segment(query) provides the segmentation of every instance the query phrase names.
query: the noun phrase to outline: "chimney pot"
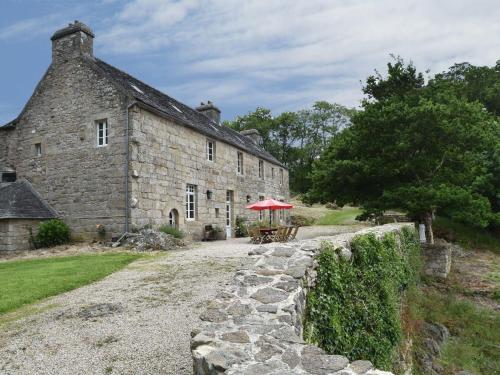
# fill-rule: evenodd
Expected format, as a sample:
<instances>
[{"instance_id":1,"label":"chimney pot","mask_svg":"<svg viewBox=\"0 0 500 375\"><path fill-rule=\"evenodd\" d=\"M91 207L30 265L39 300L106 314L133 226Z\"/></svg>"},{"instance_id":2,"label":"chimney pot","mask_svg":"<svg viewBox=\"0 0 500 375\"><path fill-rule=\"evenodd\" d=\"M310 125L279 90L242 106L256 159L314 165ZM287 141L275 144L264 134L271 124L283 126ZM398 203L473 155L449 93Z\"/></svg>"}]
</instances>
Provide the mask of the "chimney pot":
<instances>
[{"instance_id":1,"label":"chimney pot","mask_svg":"<svg viewBox=\"0 0 500 375\"><path fill-rule=\"evenodd\" d=\"M53 63L65 62L71 59L85 55L89 56L93 56L93 40L95 36L91 29L86 25L77 20L75 20L73 24L69 22L68 26L56 31L51 37L52 45L52 59Z\"/></svg>"},{"instance_id":2,"label":"chimney pot","mask_svg":"<svg viewBox=\"0 0 500 375\"><path fill-rule=\"evenodd\" d=\"M202 101L200 106L196 108L197 111L203 114L209 118L213 121L218 124L220 124L220 116L221 112L220 109L215 106L211 101L207 101L207 104L204 104Z\"/></svg>"}]
</instances>

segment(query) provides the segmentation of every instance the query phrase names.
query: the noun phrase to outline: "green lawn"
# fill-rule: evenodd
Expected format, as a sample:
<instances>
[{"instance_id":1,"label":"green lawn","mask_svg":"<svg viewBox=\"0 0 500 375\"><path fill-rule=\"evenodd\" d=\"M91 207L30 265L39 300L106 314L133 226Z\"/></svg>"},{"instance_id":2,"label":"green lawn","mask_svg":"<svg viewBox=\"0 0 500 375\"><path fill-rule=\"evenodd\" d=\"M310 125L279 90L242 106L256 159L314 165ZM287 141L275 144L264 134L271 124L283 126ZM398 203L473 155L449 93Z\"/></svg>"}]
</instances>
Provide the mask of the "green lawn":
<instances>
[{"instance_id":1,"label":"green lawn","mask_svg":"<svg viewBox=\"0 0 500 375\"><path fill-rule=\"evenodd\" d=\"M314 224L321 225L348 225L357 223L355 218L362 213L361 209L353 207L349 207L345 206L340 210L330 210L322 217L317 220Z\"/></svg>"},{"instance_id":2,"label":"green lawn","mask_svg":"<svg viewBox=\"0 0 500 375\"><path fill-rule=\"evenodd\" d=\"M142 255L129 253L107 253L105 254L92 254L12 261L0 262L0 314L14 310L24 305L61 293L71 290L98 280L122 268L131 262L143 256Z\"/></svg>"}]
</instances>

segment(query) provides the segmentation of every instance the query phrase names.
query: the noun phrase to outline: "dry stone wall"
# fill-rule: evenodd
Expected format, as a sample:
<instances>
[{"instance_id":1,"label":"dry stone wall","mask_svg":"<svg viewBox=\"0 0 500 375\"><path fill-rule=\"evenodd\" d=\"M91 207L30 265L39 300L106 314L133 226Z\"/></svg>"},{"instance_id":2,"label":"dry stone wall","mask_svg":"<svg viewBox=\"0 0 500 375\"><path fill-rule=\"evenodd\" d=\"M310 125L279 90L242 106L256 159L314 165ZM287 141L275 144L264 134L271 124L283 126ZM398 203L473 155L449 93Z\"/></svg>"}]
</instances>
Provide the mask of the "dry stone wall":
<instances>
[{"instance_id":1,"label":"dry stone wall","mask_svg":"<svg viewBox=\"0 0 500 375\"><path fill-rule=\"evenodd\" d=\"M200 317L203 323L200 329L193 331L191 345L193 361L193 370L195 375L212 375L216 374L239 375L327 374L344 375L388 375L392 373L374 369L370 361L360 360L351 362L344 356L326 354L322 349L304 342L302 335L302 322L308 288L313 287L316 279L316 267L315 256L320 250L321 243L325 240L342 249L338 255L348 258L352 256L349 245L354 236L362 234L373 233L378 237L386 233L400 230L411 223L405 224L391 224L370 228L357 232L284 244L273 244L257 246L248 253L256 260L249 268L238 271L225 290L219 293Z\"/></svg>"}]
</instances>

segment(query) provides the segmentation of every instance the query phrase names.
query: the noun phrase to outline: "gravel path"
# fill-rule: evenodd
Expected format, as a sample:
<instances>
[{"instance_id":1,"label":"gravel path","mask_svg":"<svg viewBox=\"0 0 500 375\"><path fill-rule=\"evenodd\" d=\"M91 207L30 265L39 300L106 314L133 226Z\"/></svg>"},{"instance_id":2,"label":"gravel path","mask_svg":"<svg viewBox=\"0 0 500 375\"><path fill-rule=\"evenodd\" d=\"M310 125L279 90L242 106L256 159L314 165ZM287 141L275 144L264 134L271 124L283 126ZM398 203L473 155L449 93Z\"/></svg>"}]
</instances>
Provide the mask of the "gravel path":
<instances>
[{"instance_id":1,"label":"gravel path","mask_svg":"<svg viewBox=\"0 0 500 375\"><path fill-rule=\"evenodd\" d=\"M140 260L96 283L48 299L36 306L47 311L34 314L0 328L0 374L42 375L47 374L155 374L192 375L192 369L189 344L191 330L199 325L198 317L205 306L232 276L235 271L251 260L245 256L252 245L248 244L248 239L234 239L226 241L196 244L190 249L178 250L150 259ZM347 231L350 227L311 227L301 229L299 237L304 238Z\"/></svg>"}]
</instances>

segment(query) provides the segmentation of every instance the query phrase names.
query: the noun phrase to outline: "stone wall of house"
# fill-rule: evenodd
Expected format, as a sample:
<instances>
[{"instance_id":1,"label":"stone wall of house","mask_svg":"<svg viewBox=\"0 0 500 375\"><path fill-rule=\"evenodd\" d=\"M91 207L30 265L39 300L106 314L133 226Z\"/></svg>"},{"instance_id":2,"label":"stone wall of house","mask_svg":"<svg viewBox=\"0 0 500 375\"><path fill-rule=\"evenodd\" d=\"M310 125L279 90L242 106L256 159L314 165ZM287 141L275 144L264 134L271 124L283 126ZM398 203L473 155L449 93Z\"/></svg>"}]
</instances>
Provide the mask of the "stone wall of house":
<instances>
[{"instance_id":1,"label":"stone wall of house","mask_svg":"<svg viewBox=\"0 0 500 375\"><path fill-rule=\"evenodd\" d=\"M9 131L12 135L8 150L2 151L7 155L4 162L16 168L17 177L29 180L38 192L61 216L68 224L75 235L87 238L96 237L96 224L104 224L109 235L122 233L124 229L125 203L124 191L125 179L125 149L124 139L126 98L122 95L105 79L98 74L80 58L68 58L50 66L25 108L14 130ZM109 128L109 145L105 147L97 147L97 134L95 120L107 119ZM41 144L42 156L36 156L35 147L37 143ZM2 138L7 131L0 131Z\"/></svg>"},{"instance_id":2,"label":"stone wall of house","mask_svg":"<svg viewBox=\"0 0 500 375\"><path fill-rule=\"evenodd\" d=\"M5 251L26 250L30 249L29 236L29 228L31 228L33 234L35 234L40 220L16 219L2 219L0 222L0 252Z\"/></svg>"},{"instance_id":3,"label":"stone wall of house","mask_svg":"<svg viewBox=\"0 0 500 375\"><path fill-rule=\"evenodd\" d=\"M323 237L291 243L257 246L248 253L256 260L248 268L238 271L225 289L219 293L215 300L211 301L200 317L203 322L200 328L193 331L191 345L193 361L193 371L195 375L212 375L223 374L232 375L325 374L348 375L390 375L391 373L374 369L370 361L358 360L350 363L346 357L339 355L328 355L322 349L304 342L302 335L302 323L306 300L307 290L315 284L317 264L313 258L319 251L323 241L331 242L335 248L341 247L339 256L349 258L353 256L348 245L354 236L373 232L377 237L389 232L399 231L405 226L413 226L413 224L398 224L394 223L330 237Z\"/></svg>"},{"instance_id":4,"label":"stone wall of house","mask_svg":"<svg viewBox=\"0 0 500 375\"><path fill-rule=\"evenodd\" d=\"M215 158L213 162L207 160L206 147L207 137L187 127L180 125L135 106L130 115L130 157L131 214L131 226L140 227L147 224L158 225L167 223L169 212L173 209L177 210L179 217L179 228L195 238L202 236L204 224L215 224L225 230L226 210L226 194L228 190L232 191L233 197L232 223L234 227L236 216L243 216L251 220L258 220L259 214L244 208L248 201L255 202L261 197L289 200L288 170L283 169L284 181L280 184L280 166L264 161L265 179L260 179L258 173L259 158L220 141L215 141ZM185 221L185 208L186 184L196 185L197 212L195 221ZM237 174L237 151L243 152L244 175ZM267 210L263 217L268 220L269 215ZM276 212L276 221L279 221L280 213ZM207 196L207 191L211 192L211 200ZM281 221L286 222L286 212Z\"/></svg>"},{"instance_id":5,"label":"stone wall of house","mask_svg":"<svg viewBox=\"0 0 500 375\"><path fill-rule=\"evenodd\" d=\"M9 170L8 155L8 150L12 147L9 147L12 137L13 131L9 129L0 129L0 180L2 172Z\"/></svg>"}]
</instances>

